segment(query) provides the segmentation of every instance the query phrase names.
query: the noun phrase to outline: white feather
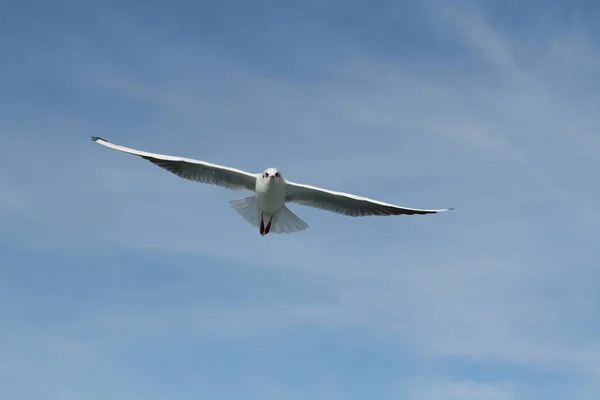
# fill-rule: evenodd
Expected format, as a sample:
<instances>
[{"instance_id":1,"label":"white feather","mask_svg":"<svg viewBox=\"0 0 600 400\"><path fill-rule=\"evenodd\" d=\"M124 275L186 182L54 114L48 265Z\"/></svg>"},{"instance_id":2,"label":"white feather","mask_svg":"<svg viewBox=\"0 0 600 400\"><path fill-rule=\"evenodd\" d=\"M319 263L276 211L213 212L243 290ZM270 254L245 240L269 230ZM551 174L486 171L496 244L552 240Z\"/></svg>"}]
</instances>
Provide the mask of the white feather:
<instances>
[{"instance_id":1,"label":"white feather","mask_svg":"<svg viewBox=\"0 0 600 400\"><path fill-rule=\"evenodd\" d=\"M231 206L245 219L254 227L258 227L260 224L260 214L257 208L256 200L256 196L252 196L244 198L234 199L230 201Z\"/></svg>"},{"instance_id":2,"label":"white feather","mask_svg":"<svg viewBox=\"0 0 600 400\"><path fill-rule=\"evenodd\" d=\"M274 215L272 223L271 232L280 234L285 233L292 233L301 231L305 230L309 227L308 224L301 219L295 214L285 205Z\"/></svg>"},{"instance_id":3,"label":"white feather","mask_svg":"<svg viewBox=\"0 0 600 400\"><path fill-rule=\"evenodd\" d=\"M107 147L127 153L139 156L151 162L160 167L169 171L182 178L208 184L212 184L228 188L234 190L247 190L254 191L255 189L257 175L237 169L188 158L178 157L140 151L115 144L98 137L92 137L92 140Z\"/></svg>"},{"instance_id":4,"label":"white feather","mask_svg":"<svg viewBox=\"0 0 600 400\"><path fill-rule=\"evenodd\" d=\"M360 216L372 216L379 215L383 216L408 214L406 215L423 214L429 214L452 210L454 208L442 209L420 209L403 207L375 200L346 193L334 191L313 186L286 181L286 194L285 201L313 207L333 212L355 217Z\"/></svg>"}]
</instances>

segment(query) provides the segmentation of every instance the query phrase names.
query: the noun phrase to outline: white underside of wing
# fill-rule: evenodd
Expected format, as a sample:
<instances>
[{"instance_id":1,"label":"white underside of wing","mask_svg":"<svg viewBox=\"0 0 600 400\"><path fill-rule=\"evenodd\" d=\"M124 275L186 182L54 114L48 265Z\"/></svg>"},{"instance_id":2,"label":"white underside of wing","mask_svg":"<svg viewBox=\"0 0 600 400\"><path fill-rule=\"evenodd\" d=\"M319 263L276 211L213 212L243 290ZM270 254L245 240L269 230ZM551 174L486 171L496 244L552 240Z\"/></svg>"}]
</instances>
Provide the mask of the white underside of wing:
<instances>
[{"instance_id":1,"label":"white underside of wing","mask_svg":"<svg viewBox=\"0 0 600 400\"><path fill-rule=\"evenodd\" d=\"M242 170L193 159L182 157L147 152L134 149L112 143L104 139L97 137L92 137L92 140L104 146L127 153L139 156L177 175L182 178L203 183L213 184L236 190L249 190L254 191L257 174L253 174Z\"/></svg>"},{"instance_id":2,"label":"white underside of wing","mask_svg":"<svg viewBox=\"0 0 600 400\"><path fill-rule=\"evenodd\" d=\"M285 200L288 201L350 216L391 215L400 215L429 214L452 210L455 208L437 209L425 209L404 207L348 193L330 190L309 185L287 182L288 195Z\"/></svg>"}]
</instances>

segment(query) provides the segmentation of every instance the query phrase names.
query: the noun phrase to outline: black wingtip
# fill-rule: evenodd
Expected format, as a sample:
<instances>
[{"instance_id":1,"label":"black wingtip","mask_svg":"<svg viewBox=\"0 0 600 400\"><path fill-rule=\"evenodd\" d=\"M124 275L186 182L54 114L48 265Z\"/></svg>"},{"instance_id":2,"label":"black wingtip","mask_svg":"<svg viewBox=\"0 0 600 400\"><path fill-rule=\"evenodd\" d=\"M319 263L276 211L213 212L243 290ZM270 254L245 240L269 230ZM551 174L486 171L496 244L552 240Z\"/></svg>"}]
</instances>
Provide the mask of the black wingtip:
<instances>
[{"instance_id":1,"label":"black wingtip","mask_svg":"<svg viewBox=\"0 0 600 400\"><path fill-rule=\"evenodd\" d=\"M99 140L106 141L106 140L100 137L94 136L92 136L91 139L92 141L97 142Z\"/></svg>"}]
</instances>

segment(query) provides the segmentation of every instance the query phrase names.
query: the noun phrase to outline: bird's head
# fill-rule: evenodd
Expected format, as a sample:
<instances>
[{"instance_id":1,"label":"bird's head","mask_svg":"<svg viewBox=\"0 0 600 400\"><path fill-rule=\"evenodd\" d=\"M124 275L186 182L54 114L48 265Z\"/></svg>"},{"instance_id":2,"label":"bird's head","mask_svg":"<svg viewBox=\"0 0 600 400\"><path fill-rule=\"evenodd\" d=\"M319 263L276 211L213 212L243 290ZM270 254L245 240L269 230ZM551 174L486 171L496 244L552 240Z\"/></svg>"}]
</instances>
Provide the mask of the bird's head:
<instances>
[{"instance_id":1,"label":"bird's head","mask_svg":"<svg viewBox=\"0 0 600 400\"><path fill-rule=\"evenodd\" d=\"M283 177L282 176L280 172L275 168L269 168L264 171L262 175L263 179L270 181L279 180Z\"/></svg>"}]
</instances>

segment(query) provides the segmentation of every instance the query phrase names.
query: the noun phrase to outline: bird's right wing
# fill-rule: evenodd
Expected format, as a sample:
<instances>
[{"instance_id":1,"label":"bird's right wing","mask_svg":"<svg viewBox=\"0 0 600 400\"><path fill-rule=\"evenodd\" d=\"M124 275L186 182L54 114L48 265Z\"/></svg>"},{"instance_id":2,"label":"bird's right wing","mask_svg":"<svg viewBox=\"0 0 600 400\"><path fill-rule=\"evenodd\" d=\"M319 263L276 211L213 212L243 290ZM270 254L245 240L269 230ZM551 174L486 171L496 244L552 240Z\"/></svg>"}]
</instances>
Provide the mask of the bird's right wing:
<instances>
[{"instance_id":1,"label":"bird's right wing","mask_svg":"<svg viewBox=\"0 0 600 400\"><path fill-rule=\"evenodd\" d=\"M233 190L245 190L254 191L257 175L237 169L214 164L198 160L146 152L128 148L123 146L117 145L98 137L92 137L92 140L107 147L124 152L139 156L175 174L184 179L221 186Z\"/></svg>"}]
</instances>

